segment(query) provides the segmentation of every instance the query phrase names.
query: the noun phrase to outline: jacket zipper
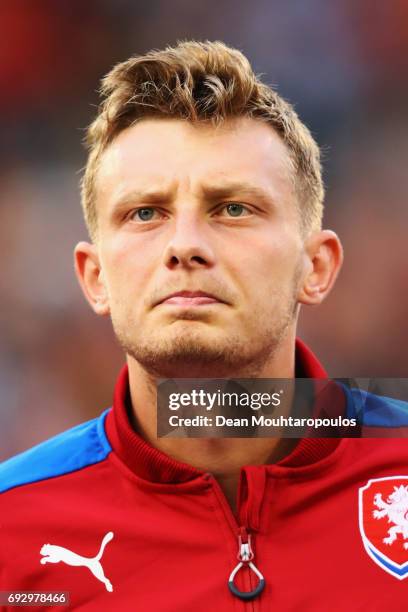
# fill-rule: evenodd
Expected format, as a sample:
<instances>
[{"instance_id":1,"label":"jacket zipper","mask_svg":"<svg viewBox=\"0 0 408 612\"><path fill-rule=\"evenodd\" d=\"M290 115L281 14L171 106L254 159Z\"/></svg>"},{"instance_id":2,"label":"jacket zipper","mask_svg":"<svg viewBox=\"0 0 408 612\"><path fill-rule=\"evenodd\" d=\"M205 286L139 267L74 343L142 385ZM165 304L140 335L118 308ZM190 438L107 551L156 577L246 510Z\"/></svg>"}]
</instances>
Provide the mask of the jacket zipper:
<instances>
[{"instance_id":1,"label":"jacket zipper","mask_svg":"<svg viewBox=\"0 0 408 612\"><path fill-rule=\"evenodd\" d=\"M212 482L213 488L219 501L237 544L237 554L238 564L235 568L231 568L232 572L244 571L249 577L249 581L251 592L259 588L259 594L263 589L265 581L262 575L253 563L255 557L251 542L254 543L254 535L248 530L246 525L239 525L225 496L217 480L211 473L207 473L207 478ZM256 608L253 599L248 599L245 606L245 610L255 612L259 607L259 602ZM242 484L240 480L240 489ZM237 568L240 563L241 567Z\"/></svg>"}]
</instances>

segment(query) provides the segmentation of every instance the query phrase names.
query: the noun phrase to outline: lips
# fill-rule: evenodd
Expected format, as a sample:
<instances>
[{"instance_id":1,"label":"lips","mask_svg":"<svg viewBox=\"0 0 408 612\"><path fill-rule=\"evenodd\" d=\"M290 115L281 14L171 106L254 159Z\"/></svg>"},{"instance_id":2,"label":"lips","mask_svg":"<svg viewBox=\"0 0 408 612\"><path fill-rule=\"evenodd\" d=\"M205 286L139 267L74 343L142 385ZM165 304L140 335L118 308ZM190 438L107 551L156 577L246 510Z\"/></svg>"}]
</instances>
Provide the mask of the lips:
<instances>
[{"instance_id":1,"label":"lips","mask_svg":"<svg viewBox=\"0 0 408 612\"><path fill-rule=\"evenodd\" d=\"M205 292L199 291L180 291L170 294L157 303L160 304L172 305L181 306L199 306L216 303L225 303L213 295Z\"/></svg>"}]
</instances>

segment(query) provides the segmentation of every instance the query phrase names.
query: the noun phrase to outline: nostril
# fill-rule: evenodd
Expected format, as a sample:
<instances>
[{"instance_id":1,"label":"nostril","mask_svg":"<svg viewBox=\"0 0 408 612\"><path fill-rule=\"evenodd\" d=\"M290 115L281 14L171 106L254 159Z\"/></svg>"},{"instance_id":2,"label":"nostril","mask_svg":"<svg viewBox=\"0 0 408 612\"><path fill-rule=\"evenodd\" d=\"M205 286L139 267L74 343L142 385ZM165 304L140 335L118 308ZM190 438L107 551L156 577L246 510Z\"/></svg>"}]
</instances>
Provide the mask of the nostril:
<instances>
[{"instance_id":1,"label":"nostril","mask_svg":"<svg viewBox=\"0 0 408 612\"><path fill-rule=\"evenodd\" d=\"M200 256L191 256L188 261L191 263L197 263L201 265L205 265L206 264L206 260ZM184 258L173 255L170 260L170 265L175 266L182 262Z\"/></svg>"},{"instance_id":2,"label":"nostril","mask_svg":"<svg viewBox=\"0 0 408 612\"><path fill-rule=\"evenodd\" d=\"M195 261L201 264L205 264L206 263L204 259L202 257L198 256L194 256L190 259L193 261Z\"/></svg>"},{"instance_id":3,"label":"nostril","mask_svg":"<svg viewBox=\"0 0 408 612\"><path fill-rule=\"evenodd\" d=\"M211 260L211 257L206 257L206 253L200 254L200 249L195 249L191 248L187 249L178 249L172 248L171 252L168 252L166 258L166 265L171 268L186 267L203 267L208 266Z\"/></svg>"}]
</instances>

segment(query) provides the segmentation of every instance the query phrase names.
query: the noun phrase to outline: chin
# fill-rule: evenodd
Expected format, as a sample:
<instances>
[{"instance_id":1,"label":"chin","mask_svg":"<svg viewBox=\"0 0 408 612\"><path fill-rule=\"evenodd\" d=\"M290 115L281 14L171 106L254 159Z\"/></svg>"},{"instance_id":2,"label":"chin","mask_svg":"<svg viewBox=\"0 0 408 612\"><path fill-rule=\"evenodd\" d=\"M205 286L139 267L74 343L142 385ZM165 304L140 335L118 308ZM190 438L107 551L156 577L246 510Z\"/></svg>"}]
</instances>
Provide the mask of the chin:
<instances>
[{"instance_id":1,"label":"chin","mask_svg":"<svg viewBox=\"0 0 408 612\"><path fill-rule=\"evenodd\" d=\"M212 378L222 376L224 372L231 372L231 347L228 341L222 342L209 338L207 333L199 334L179 333L175 336L171 335L144 343L139 343L129 352L135 360L139 362L145 370L156 376L164 378Z\"/></svg>"},{"instance_id":2,"label":"chin","mask_svg":"<svg viewBox=\"0 0 408 612\"><path fill-rule=\"evenodd\" d=\"M151 337L152 344L157 346L158 350L170 351L175 353L196 355L198 353L210 353L217 354L223 350L227 351L230 340L230 334L220 328L200 322L188 320L180 320L169 326L159 329Z\"/></svg>"},{"instance_id":3,"label":"chin","mask_svg":"<svg viewBox=\"0 0 408 612\"><path fill-rule=\"evenodd\" d=\"M130 335L131 328L127 327L126 330L115 328L116 336L125 353L132 357L147 373L157 378L234 378L255 376L270 355L273 348L270 338L274 335L266 333L264 329L253 338L239 325L231 329L231 325L223 327L190 320L179 320L171 324L143 327L137 326L138 333Z\"/></svg>"}]
</instances>

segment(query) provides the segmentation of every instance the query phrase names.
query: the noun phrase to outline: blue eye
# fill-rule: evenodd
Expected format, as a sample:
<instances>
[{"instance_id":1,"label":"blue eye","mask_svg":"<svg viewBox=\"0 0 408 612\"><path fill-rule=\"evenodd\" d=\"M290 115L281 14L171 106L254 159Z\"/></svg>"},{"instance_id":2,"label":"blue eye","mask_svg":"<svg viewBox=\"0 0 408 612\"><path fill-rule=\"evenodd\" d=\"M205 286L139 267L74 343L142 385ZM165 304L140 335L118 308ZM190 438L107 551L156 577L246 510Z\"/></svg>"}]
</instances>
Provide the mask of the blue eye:
<instances>
[{"instance_id":1,"label":"blue eye","mask_svg":"<svg viewBox=\"0 0 408 612\"><path fill-rule=\"evenodd\" d=\"M244 205L235 203L230 203L232 204L228 204L225 208L228 213L229 216L234 217L239 217L243 215L243 213L248 212L247 208Z\"/></svg>"},{"instance_id":2,"label":"blue eye","mask_svg":"<svg viewBox=\"0 0 408 612\"><path fill-rule=\"evenodd\" d=\"M152 220L153 217L155 212L156 212L154 208L148 207L144 208L137 209L133 214L132 216L133 218L136 214L138 219L139 220L144 221L148 221Z\"/></svg>"}]
</instances>

